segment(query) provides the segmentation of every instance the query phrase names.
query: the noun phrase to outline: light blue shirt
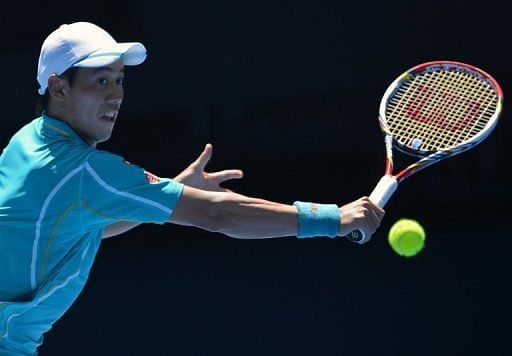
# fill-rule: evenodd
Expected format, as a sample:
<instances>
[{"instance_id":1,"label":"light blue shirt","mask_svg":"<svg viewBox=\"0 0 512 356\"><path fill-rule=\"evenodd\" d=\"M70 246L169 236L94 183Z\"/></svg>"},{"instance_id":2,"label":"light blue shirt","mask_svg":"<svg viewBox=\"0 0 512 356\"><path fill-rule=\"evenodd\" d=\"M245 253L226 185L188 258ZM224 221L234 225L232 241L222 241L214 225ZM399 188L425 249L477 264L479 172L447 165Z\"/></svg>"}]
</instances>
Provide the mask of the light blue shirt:
<instances>
[{"instance_id":1,"label":"light blue shirt","mask_svg":"<svg viewBox=\"0 0 512 356\"><path fill-rule=\"evenodd\" d=\"M42 343L43 335L66 311L76 299L84 286L99 246L105 226L120 221L148 222L162 224L169 219L182 193L183 185L170 179L156 177L139 166L126 162L122 157L90 147L66 124L59 120L44 115L29 123L14 135L0 157L0 355L23 354L32 355L37 353L37 347Z\"/></svg>"}]
</instances>

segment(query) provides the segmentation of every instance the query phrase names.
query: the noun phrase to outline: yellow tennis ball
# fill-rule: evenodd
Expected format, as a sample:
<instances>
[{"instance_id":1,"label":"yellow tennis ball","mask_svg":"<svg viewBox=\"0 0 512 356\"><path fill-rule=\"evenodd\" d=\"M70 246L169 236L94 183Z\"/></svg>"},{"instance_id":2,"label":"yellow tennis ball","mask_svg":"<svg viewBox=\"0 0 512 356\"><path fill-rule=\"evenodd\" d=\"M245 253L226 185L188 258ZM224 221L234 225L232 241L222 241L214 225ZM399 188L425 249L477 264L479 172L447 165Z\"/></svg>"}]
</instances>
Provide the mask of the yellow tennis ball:
<instances>
[{"instance_id":1,"label":"yellow tennis ball","mask_svg":"<svg viewBox=\"0 0 512 356\"><path fill-rule=\"evenodd\" d=\"M391 228L388 235L388 239L389 243L395 252L401 256L410 257L414 256L423 249L426 235L422 226L416 220L402 218L395 223Z\"/></svg>"}]
</instances>

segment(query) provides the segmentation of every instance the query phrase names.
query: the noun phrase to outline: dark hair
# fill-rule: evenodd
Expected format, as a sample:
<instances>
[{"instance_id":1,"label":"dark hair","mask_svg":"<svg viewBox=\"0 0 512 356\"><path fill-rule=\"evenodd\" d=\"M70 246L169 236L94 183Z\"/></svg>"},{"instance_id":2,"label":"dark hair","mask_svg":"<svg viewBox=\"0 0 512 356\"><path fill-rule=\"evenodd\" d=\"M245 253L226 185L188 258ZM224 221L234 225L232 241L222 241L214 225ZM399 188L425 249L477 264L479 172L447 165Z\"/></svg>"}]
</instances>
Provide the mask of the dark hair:
<instances>
[{"instance_id":1,"label":"dark hair","mask_svg":"<svg viewBox=\"0 0 512 356\"><path fill-rule=\"evenodd\" d=\"M50 95L47 88L45 92L42 96L38 94L37 99L36 97L35 112L36 116L41 116L43 112L47 110L50 97ZM78 68L76 67L71 67L58 77L64 78L68 80L70 86L73 86L75 81L76 75Z\"/></svg>"}]
</instances>

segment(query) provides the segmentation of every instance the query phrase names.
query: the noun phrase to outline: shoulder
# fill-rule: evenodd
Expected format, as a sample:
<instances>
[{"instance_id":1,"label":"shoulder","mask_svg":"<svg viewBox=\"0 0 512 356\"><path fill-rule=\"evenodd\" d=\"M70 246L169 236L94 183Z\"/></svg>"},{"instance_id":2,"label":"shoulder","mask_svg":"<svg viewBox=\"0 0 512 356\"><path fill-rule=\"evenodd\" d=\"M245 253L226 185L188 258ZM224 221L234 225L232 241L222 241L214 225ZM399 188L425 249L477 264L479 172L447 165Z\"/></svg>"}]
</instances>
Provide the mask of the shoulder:
<instances>
[{"instance_id":1,"label":"shoulder","mask_svg":"<svg viewBox=\"0 0 512 356\"><path fill-rule=\"evenodd\" d=\"M90 164L97 167L111 168L128 167L138 167L137 165L133 164L127 160L122 156L118 154L103 150L93 149L88 156L87 161Z\"/></svg>"},{"instance_id":2,"label":"shoulder","mask_svg":"<svg viewBox=\"0 0 512 356\"><path fill-rule=\"evenodd\" d=\"M18 143L22 143L32 139L36 136L38 119L35 119L21 127L18 131L13 134L9 142L11 146L16 144Z\"/></svg>"},{"instance_id":3,"label":"shoulder","mask_svg":"<svg viewBox=\"0 0 512 356\"><path fill-rule=\"evenodd\" d=\"M123 156L106 151L94 149L89 155L86 161L86 169L94 176L101 177L112 180L119 181L132 179L135 177L144 177L144 169L135 164L133 164L126 160Z\"/></svg>"}]
</instances>

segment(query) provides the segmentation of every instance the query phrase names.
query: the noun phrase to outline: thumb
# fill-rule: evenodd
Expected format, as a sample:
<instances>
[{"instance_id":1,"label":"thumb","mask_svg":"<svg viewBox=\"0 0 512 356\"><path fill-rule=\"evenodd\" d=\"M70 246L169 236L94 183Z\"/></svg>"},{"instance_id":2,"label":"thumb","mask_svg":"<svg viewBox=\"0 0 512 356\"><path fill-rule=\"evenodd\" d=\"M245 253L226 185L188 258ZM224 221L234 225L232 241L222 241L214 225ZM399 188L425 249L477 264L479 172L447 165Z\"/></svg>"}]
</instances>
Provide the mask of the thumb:
<instances>
[{"instance_id":1,"label":"thumb","mask_svg":"<svg viewBox=\"0 0 512 356\"><path fill-rule=\"evenodd\" d=\"M204 170L212 155L212 149L213 149L212 145L208 143L205 147L203 151L200 155L195 162L196 166L201 170L204 171Z\"/></svg>"}]
</instances>

